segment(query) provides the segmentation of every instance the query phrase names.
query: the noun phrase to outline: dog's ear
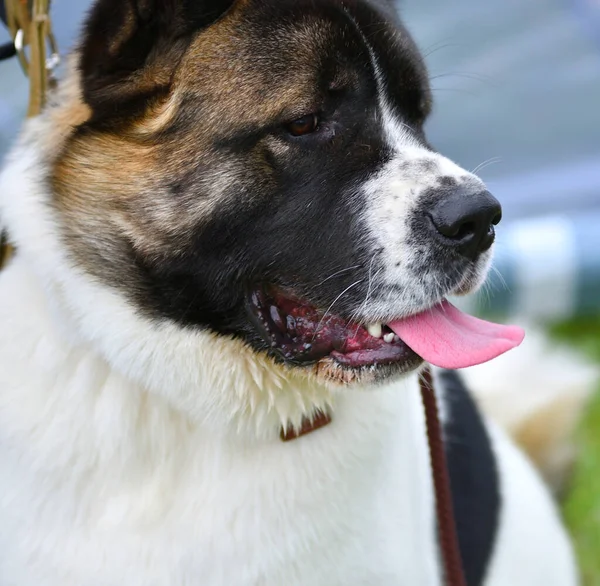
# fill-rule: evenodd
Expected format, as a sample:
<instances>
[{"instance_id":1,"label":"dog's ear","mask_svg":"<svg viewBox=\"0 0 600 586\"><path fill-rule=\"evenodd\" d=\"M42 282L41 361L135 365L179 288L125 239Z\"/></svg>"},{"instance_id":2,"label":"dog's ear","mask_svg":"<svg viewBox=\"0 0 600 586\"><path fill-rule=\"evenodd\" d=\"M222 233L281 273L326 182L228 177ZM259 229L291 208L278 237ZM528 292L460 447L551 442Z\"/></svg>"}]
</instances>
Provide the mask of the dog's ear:
<instances>
[{"instance_id":1,"label":"dog's ear","mask_svg":"<svg viewBox=\"0 0 600 586\"><path fill-rule=\"evenodd\" d=\"M231 8L236 0L97 0L88 17L83 34L79 64L82 80L84 99L93 110L93 119L98 120L104 118L106 114L117 115L121 118L132 114L151 97L168 88L170 77L179 59L186 48L193 33L214 23Z\"/></svg>"}]
</instances>

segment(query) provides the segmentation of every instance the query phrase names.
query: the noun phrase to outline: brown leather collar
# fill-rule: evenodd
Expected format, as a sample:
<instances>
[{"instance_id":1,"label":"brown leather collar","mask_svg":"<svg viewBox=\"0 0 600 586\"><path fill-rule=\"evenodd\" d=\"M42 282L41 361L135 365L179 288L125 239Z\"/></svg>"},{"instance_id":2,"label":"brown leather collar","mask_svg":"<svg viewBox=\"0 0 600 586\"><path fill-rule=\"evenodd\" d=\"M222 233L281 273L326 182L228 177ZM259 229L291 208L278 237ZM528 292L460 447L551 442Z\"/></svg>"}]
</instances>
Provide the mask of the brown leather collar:
<instances>
[{"instance_id":1,"label":"brown leather collar","mask_svg":"<svg viewBox=\"0 0 600 586\"><path fill-rule=\"evenodd\" d=\"M319 409L312 418L304 417L300 429L296 430L293 428L282 429L280 434L281 440L285 442L292 441L319 429L331 423L332 419L330 414Z\"/></svg>"}]
</instances>

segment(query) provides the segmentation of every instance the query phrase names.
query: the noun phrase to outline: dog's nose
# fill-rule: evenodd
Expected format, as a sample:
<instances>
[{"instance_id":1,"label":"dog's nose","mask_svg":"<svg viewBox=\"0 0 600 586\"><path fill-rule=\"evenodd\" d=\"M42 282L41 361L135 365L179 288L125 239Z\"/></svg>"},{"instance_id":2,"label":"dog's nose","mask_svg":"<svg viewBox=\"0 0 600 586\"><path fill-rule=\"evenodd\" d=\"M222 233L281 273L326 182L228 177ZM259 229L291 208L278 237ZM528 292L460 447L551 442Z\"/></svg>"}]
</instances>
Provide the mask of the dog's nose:
<instances>
[{"instance_id":1,"label":"dog's nose","mask_svg":"<svg viewBox=\"0 0 600 586\"><path fill-rule=\"evenodd\" d=\"M473 260L479 255L490 248L495 238L494 226L500 222L502 214L501 206L495 197L485 190L475 192L465 188L458 188L440 198L428 212L431 222L433 231L438 239L448 246L452 246L464 256Z\"/></svg>"}]
</instances>

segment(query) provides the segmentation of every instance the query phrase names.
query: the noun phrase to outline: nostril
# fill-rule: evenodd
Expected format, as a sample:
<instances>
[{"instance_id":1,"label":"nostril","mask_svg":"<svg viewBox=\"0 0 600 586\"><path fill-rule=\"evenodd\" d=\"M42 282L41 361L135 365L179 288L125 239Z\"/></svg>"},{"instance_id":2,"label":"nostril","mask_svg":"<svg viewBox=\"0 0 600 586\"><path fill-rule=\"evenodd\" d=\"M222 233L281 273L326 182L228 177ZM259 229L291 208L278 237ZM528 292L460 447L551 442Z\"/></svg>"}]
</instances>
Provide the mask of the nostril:
<instances>
[{"instance_id":1,"label":"nostril","mask_svg":"<svg viewBox=\"0 0 600 586\"><path fill-rule=\"evenodd\" d=\"M460 226L457 233L455 238L458 240L462 240L473 235L476 231L476 226L474 222L466 222Z\"/></svg>"},{"instance_id":2,"label":"nostril","mask_svg":"<svg viewBox=\"0 0 600 586\"><path fill-rule=\"evenodd\" d=\"M460 222L447 222L435 217L429 213L429 217L436 231L445 238L452 240L460 241L473 235L477 230L476 222L468 220Z\"/></svg>"},{"instance_id":3,"label":"nostril","mask_svg":"<svg viewBox=\"0 0 600 586\"><path fill-rule=\"evenodd\" d=\"M498 211L497 211L492 220L491 223L494 226L498 225L501 222L502 218L502 211L500 210Z\"/></svg>"}]
</instances>

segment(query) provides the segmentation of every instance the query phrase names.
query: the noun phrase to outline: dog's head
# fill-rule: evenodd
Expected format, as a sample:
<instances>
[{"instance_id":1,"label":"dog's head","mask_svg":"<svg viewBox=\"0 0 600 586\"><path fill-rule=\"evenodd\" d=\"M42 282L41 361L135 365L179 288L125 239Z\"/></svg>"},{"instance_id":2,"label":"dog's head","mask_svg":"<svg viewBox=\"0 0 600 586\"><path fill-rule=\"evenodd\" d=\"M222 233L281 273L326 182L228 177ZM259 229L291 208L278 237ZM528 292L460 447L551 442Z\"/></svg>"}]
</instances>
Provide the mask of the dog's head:
<instances>
[{"instance_id":1,"label":"dog's head","mask_svg":"<svg viewBox=\"0 0 600 586\"><path fill-rule=\"evenodd\" d=\"M51 203L59 222L62 245L78 270L128 302L141 321L166 323L182 332L208 332L215 343L244 349L270 368L335 382L368 381L415 369L422 360L384 325L436 305L449 294L465 293L478 285L485 274L500 208L479 179L441 156L427 142L422 128L432 105L427 77L419 51L385 0L98 0L88 20L77 56L79 101L63 108L62 119L72 118L50 163Z\"/></svg>"}]
</instances>

